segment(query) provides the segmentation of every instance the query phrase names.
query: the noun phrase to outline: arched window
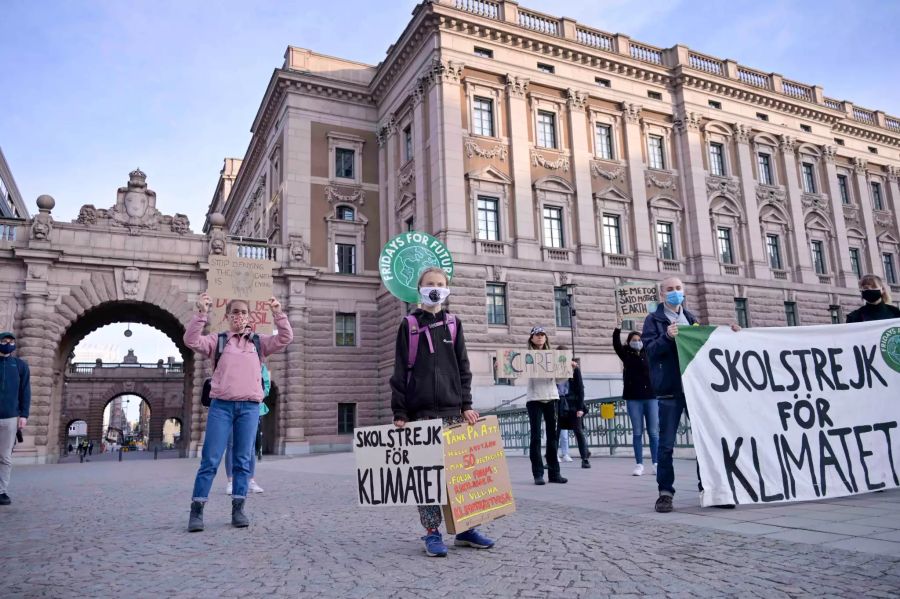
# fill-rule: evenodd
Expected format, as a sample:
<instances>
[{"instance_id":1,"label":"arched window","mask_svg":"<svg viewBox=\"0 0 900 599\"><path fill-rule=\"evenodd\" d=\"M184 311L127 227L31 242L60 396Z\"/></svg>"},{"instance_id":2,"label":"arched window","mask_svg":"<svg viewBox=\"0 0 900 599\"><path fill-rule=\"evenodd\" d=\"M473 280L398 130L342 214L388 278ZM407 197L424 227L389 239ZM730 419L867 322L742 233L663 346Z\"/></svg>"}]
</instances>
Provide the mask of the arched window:
<instances>
[{"instance_id":1,"label":"arched window","mask_svg":"<svg viewBox=\"0 0 900 599\"><path fill-rule=\"evenodd\" d=\"M348 206L338 206L336 209L336 217L338 220L351 221L355 221L355 212L353 208Z\"/></svg>"}]
</instances>

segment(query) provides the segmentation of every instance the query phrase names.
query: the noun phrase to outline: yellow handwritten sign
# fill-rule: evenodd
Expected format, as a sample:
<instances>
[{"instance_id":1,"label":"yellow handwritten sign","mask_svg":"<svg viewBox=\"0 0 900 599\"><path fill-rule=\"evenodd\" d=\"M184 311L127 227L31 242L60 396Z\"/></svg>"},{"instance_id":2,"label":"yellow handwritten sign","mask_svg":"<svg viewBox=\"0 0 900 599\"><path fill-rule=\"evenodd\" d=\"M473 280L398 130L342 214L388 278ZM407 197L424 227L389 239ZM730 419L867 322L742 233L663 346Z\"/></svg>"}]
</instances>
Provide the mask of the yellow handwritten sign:
<instances>
[{"instance_id":1,"label":"yellow handwritten sign","mask_svg":"<svg viewBox=\"0 0 900 599\"><path fill-rule=\"evenodd\" d=\"M250 303L250 323L255 332L271 334L273 330L273 323L267 300L272 296L273 290L272 272L275 265L273 261L251 259L217 255L209 255L209 270L207 274L208 292L213 301L213 305L210 310L210 327L213 332L226 331L229 326L225 313L225 306L230 299L244 299Z\"/></svg>"},{"instance_id":2,"label":"yellow handwritten sign","mask_svg":"<svg viewBox=\"0 0 900 599\"><path fill-rule=\"evenodd\" d=\"M515 512L515 506L498 419L494 416L488 416L478 420L473 426L466 423L443 427L442 434L443 440L445 473L449 503L443 507L447 531L452 535Z\"/></svg>"},{"instance_id":3,"label":"yellow handwritten sign","mask_svg":"<svg viewBox=\"0 0 900 599\"><path fill-rule=\"evenodd\" d=\"M496 358L499 378L516 379L543 378L569 378L573 377L572 366L572 355L570 351L548 350L531 350L519 347L520 348L503 348L496 351Z\"/></svg>"}]
</instances>

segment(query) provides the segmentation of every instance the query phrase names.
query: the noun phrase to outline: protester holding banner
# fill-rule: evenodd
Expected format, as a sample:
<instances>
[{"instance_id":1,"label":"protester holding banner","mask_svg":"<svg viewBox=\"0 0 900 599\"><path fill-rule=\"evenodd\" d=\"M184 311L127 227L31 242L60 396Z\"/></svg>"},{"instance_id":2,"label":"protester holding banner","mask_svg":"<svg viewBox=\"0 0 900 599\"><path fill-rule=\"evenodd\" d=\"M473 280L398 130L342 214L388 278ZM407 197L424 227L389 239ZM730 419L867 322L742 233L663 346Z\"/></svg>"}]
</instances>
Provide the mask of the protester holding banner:
<instances>
[{"instance_id":1,"label":"protester holding banner","mask_svg":"<svg viewBox=\"0 0 900 599\"><path fill-rule=\"evenodd\" d=\"M395 426L401 428L411 421L441 418L446 426L464 421L474 424L480 416L472 407L471 383L472 379L462 326L458 318L443 310L442 306L450 293L448 274L440 267L430 267L423 270L417 283L423 308L415 310L401 322L396 340L395 367L390 383L392 390L392 409ZM420 505L418 509L422 525L426 529L425 552L430 557L445 557L448 551L439 529L443 519L440 505ZM479 548L491 548L495 542L480 533L475 527L456 534L455 545Z\"/></svg>"},{"instance_id":2,"label":"protester holding banner","mask_svg":"<svg viewBox=\"0 0 900 599\"><path fill-rule=\"evenodd\" d=\"M684 285L678 277L668 277L661 282L659 288L661 302L654 313L649 314L645 319L641 336L645 347L650 368L651 383L658 400L660 435L658 454L657 479L659 495L654 509L662 514L673 511L674 481L675 477L673 459L674 446L681 415L687 411L675 341L679 326L699 324L697 318L684 307ZM732 508L735 506L726 504L714 507ZM702 482L698 482L698 489L703 492ZM737 325L731 325L733 330L741 330Z\"/></svg>"},{"instance_id":3,"label":"protester holding banner","mask_svg":"<svg viewBox=\"0 0 900 599\"><path fill-rule=\"evenodd\" d=\"M613 332L613 347L623 363L623 391L622 396L626 401L627 410L632 426L632 439L636 464L632 472L632 476L640 476L644 473L643 462L643 436L645 420L651 452L651 460L655 475L657 463L659 435L658 402L651 386L648 360L639 331L631 331L627 338L627 346L623 347L621 340L621 329L617 327Z\"/></svg>"},{"instance_id":4,"label":"protester holding banner","mask_svg":"<svg viewBox=\"0 0 900 599\"><path fill-rule=\"evenodd\" d=\"M251 459L259 418L259 406L264 396L261 375L263 357L283 350L293 339L292 328L278 301L273 296L268 302L277 330L277 335L259 334L259 356L251 333L244 333L249 322L250 306L246 300L233 299L228 302L226 309L229 327L223 350L214 368L210 393L211 401L208 412L201 464L195 479L188 531L193 532L204 530L203 509L231 433L234 437L232 525L241 528L249 526L249 520L243 510L247 493ZM196 303L198 310L188 325L184 337L185 344L200 355L211 356L217 354L218 334L201 335L208 321L208 312L212 301L208 293L203 293Z\"/></svg>"},{"instance_id":5,"label":"protester holding banner","mask_svg":"<svg viewBox=\"0 0 900 599\"><path fill-rule=\"evenodd\" d=\"M558 406L559 430L559 445L560 459L570 463L572 459L569 453L569 430L573 431L578 445L582 468L591 468L589 460L590 454L583 430L582 417L586 412L584 383L578 362L573 359L573 377L556 382L560 398ZM567 350L566 346L561 345L556 348L561 351Z\"/></svg>"},{"instance_id":6,"label":"protester holding banner","mask_svg":"<svg viewBox=\"0 0 900 599\"><path fill-rule=\"evenodd\" d=\"M528 379L526 398L526 405L530 427L530 441L529 452L535 485L544 485L544 467L541 455L541 422L543 418L546 429L546 459L550 483L567 483L567 479L561 476L559 460L557 455L558 445L557 403L560 398L555 378L541 378L533 377ZM547 335L543 327L537 325L531 329L527 348L549 350L551 346Z\"/></svg>"},{"instance_id":7,"label":"protester holding banner","mask_svg":"<svg viewBox=\"0 0 900 599\"><path fill-rule=\"evenodd\" d=\"M889 287L885 285L881 278L873 274L867 274L860 278L859 285L862 298L865 302L863 306L849 313L846 319L846 323L853 323L900 318L900 309L892 304Z\"/></svg>"}]
</instances>

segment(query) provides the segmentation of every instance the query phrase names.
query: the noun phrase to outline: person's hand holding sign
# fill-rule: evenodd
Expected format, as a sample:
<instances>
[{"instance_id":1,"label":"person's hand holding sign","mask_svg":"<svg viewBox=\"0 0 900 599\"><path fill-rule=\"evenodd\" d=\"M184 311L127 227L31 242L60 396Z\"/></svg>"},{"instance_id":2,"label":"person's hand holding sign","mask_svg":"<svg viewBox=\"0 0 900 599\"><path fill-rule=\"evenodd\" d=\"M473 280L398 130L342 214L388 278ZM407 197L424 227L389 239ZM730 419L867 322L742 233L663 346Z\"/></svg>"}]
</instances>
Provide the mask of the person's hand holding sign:
<instances>
[{"instance_id":1,"label":"person's hand holding sign","mask_svg":"<svg viewBox=\"0 0 900 599\"><path fill-rule=\"evenodd\" d=\"M282 308L280 303L275 297L271 297L268 302L268 304L273 315L273 316L277 316L282 312Z\"/></svg>"},{"instance_id":2,"label":"person's hand holding sign","mask_svg":"<svg viewBox=\"0 0 900 599\"><path fill-rule=\"evenodd\" d=\"M480 416L478 412L472 409L463 411L463 416L466 422L471 425L474 425Z\"/></svg>"},{"instance_id":3,"label":"person's hand holding sign","mask_svg":"<svg viewBox=\"0 0 900 599\"><path fill-rule=\"evenodd\" d=\"M207 292L203 292L199 297L196 302L196 306L199 312L204 314L207 313L213 302Z\"/></svg>"},{"instance_id":4,"label":"person's hand holding sign","mask_svg":"<svg viewBox=\"0 0 900 599\"><path fill-rule=\"evenodd\" d=\"M394 425L398 428L402 428L406 425L406 421L404 420L403 420L398 419L394 420Z\"/></svg>"},{"instance_id":5,"label":"person's hand holding sign","mask_svg":"<svg viewBox=\"0 0 900 599\"><path fill-rule=\"evenodd\" d=\"M674 339L677 336L678 332L678 325L674 323L669 325L666 331L667 335L670 339Z\"/></svg>"}]
</instances>

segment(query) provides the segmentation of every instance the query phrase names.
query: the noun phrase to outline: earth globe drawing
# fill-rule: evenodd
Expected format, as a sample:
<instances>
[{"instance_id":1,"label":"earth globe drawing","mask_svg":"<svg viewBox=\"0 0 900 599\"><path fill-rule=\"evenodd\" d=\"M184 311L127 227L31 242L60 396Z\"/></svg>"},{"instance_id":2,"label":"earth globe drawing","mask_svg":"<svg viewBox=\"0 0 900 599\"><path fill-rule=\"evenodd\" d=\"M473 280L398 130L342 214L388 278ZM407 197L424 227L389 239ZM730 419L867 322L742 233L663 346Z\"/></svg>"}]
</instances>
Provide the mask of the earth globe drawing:
<instances>
[{"instance_id":1,"label":"earth globe drawing","mask_svg":"<svg viewBox=\"0 0 900 599\"><path fill-rule=\"evenodd\" d=\"M894 364L900 365L900 334L893 334L886 341L883 351L889 359L893 361Z\"/></svg>"},{"instance_id":2,"label":"earth globe drawing","mask_svg":"<svg viewBox=\"0 0 900 599\"><path fill-rule=\"evenodd\" d=\"M428 267L440 267L438 260L434 253L422 247L413 246L404 249L399 252L395 260L395 275L400 282L406 286L415 289L419 274Z\"/></svg>"}]
</instances>

